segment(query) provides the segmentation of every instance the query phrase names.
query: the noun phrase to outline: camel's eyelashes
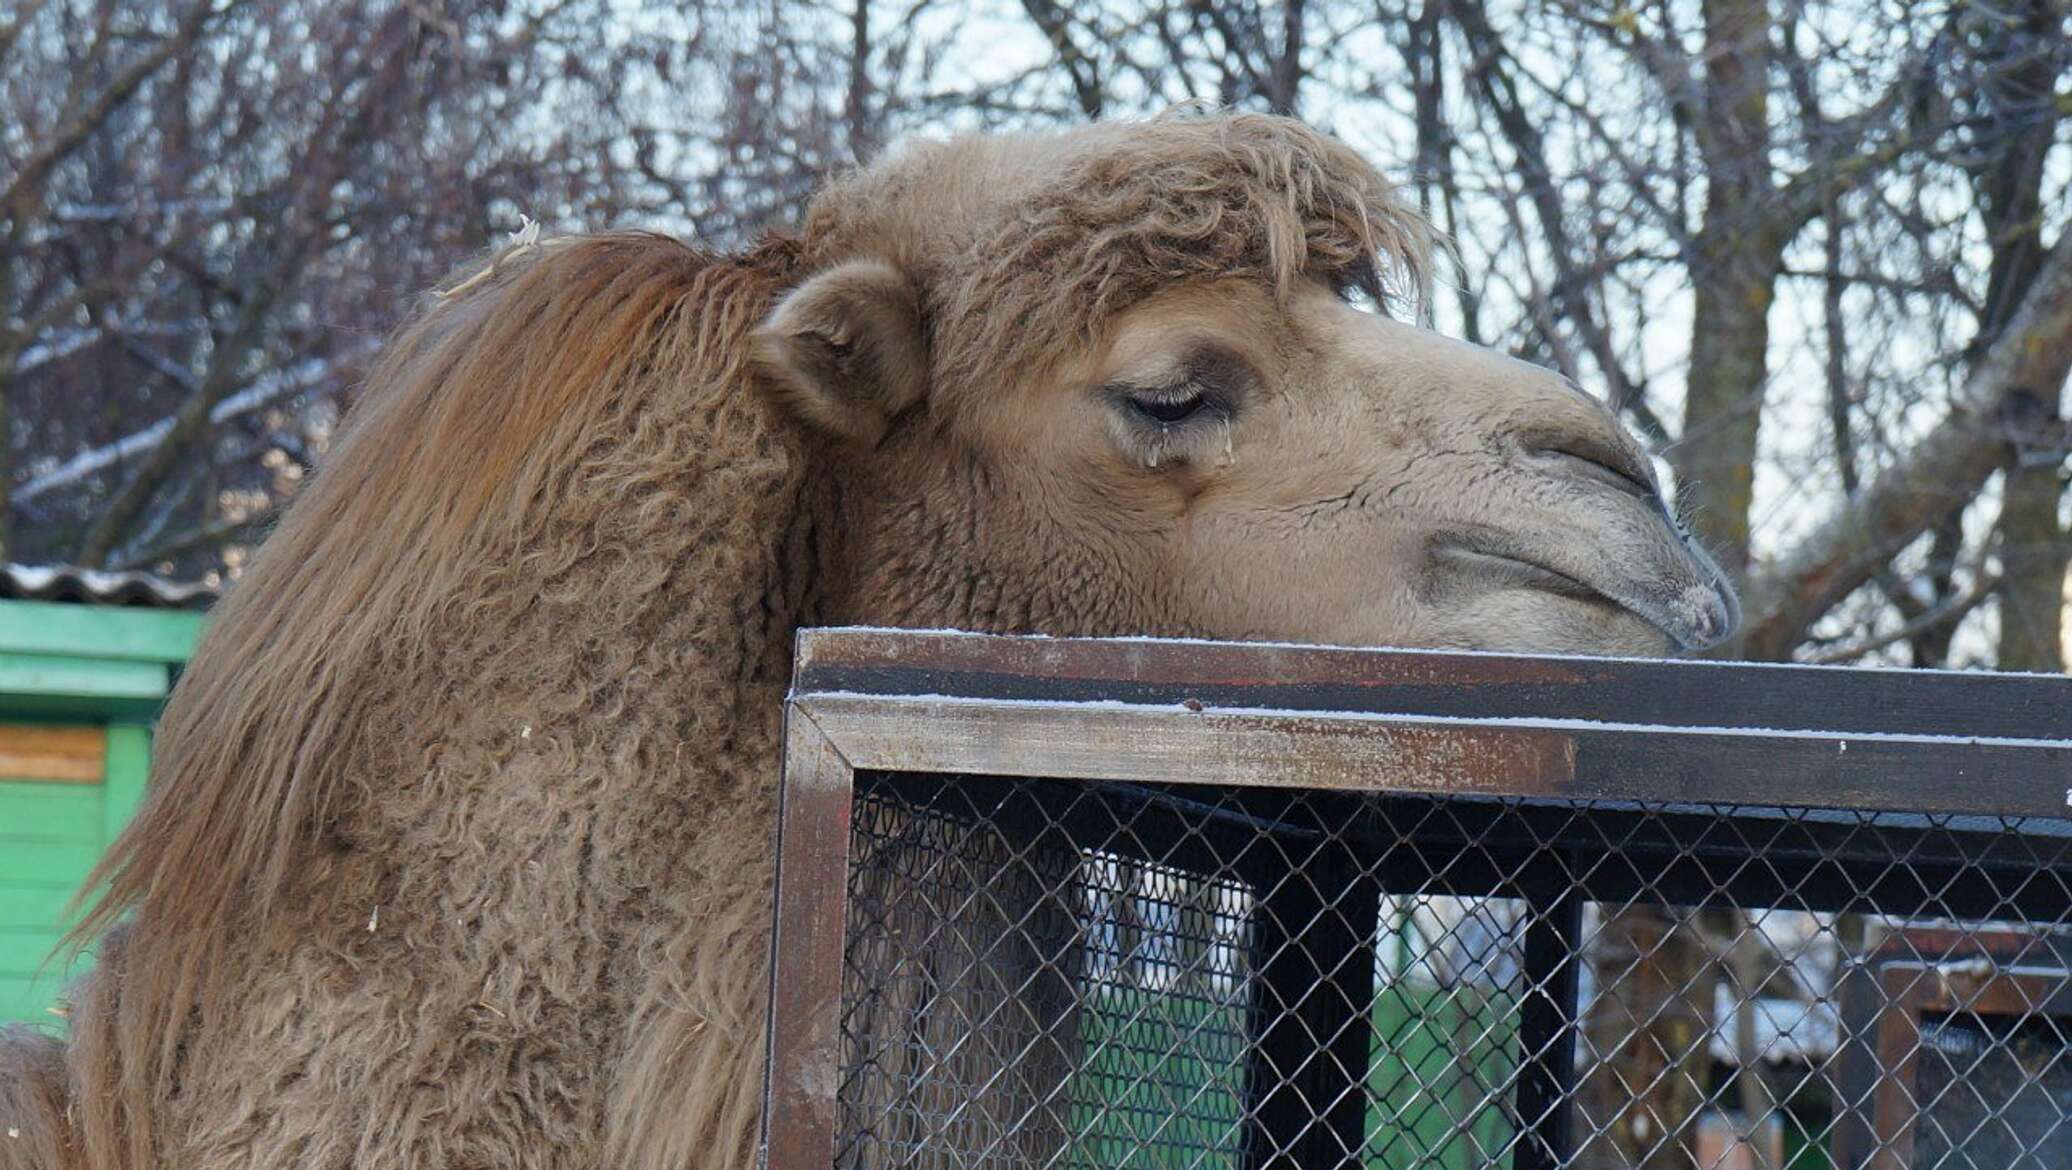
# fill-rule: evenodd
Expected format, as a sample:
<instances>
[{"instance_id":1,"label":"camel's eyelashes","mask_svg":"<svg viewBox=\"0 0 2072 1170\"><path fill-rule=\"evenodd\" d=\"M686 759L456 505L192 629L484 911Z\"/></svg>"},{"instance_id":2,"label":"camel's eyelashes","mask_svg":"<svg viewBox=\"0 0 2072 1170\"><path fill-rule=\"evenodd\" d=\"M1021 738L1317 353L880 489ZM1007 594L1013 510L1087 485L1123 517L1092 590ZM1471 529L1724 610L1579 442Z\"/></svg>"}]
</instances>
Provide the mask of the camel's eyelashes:
<instances>
[{"instance_id":1,"label":"camel's eyelashes","mask_svg":"<svg viewBox=\"0 0 2072 1170\"><path fill-rule=\"evenodd\" d=\"M1163 426L1170 426L1184 422L1205 410L1209 406L1206 394L1197 392L1175 399L1126 395L1124 400L1132 411L1145 419Z\"/></svg>"},{"instance_id":2,"label":"camel's eyelashes","mask_svg":"<svg viewBox=\"0 0 2072 1170\"><path fill-rule=\"evenodd\" d=\"M1138 426L1165 431L1198 421L1229 421L1234 414L1242 391L1255 377L1242 358L1218 345L1203 343L1173 373L1146 378L1133 376L1114 380L1105 388L1128 420Z\"/></svg>"}]
</instances>

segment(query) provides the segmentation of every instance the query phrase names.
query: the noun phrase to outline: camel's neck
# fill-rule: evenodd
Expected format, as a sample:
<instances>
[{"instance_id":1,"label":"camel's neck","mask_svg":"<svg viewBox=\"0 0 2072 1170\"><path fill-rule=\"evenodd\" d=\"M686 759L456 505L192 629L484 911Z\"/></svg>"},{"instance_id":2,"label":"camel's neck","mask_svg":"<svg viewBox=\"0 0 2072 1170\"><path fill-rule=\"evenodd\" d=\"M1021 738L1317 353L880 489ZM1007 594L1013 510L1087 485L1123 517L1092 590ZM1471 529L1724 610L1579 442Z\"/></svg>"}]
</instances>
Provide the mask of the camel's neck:
<instances>
[{"instance_id":1,"label":"camel's neck","mask_svg":"<svg viewBox=\"0 0 2072 1170\"><path fill-rule=\"evenodd\" d=\"M1152 579L1149 571L1127 571L1117 558L1146 554L1146 550L1098 546L1060 522L1073 508L1045 495L1044 485L1015 477L1011 469L992 469L975 456L942 444L910 460L894 454L853 470L833 500L843 571L829 577L825 613L836 622L1013 633L1102 634L1144 630L1142 599L1126 600L1112 593L1119 581Z\"/></svg>"}]
</instances>

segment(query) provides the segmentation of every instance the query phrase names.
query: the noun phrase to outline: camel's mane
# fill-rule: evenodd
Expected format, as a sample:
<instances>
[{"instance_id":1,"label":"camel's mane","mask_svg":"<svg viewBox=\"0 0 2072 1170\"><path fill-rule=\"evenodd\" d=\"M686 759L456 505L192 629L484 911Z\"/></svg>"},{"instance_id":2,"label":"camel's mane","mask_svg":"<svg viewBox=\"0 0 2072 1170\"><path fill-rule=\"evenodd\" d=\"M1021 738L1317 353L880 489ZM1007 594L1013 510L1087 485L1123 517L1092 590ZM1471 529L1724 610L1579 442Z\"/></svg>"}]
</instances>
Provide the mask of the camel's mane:
<instances>
[{"instance_id":1,"label":"camel's mane","mask_svg":"<svg viewBox=\"0 0 2072 1170\"><path fill-rule=\"evenodd\" d=\"M524 535L537 532L610 411L645 392L719 403L742 394L747 334L790 274L797 249L783 240L725 259L660 236L625 232L514 247L433 296L390 342L332 455L216 613L158 727L148 801L103 859L86 887L99 895L71 936L85 942L137 911L130 945L147 942L172 962L124 997L173 1016L203 988L204 969L234 923L261 920L309 852L354 757L366 705L382 694L383 674L405 674L441 625L462 622L491 565L525 559ZM170 1047L181 1029L167 1025L156 1031Z\"/></svg>"}]
</instances>

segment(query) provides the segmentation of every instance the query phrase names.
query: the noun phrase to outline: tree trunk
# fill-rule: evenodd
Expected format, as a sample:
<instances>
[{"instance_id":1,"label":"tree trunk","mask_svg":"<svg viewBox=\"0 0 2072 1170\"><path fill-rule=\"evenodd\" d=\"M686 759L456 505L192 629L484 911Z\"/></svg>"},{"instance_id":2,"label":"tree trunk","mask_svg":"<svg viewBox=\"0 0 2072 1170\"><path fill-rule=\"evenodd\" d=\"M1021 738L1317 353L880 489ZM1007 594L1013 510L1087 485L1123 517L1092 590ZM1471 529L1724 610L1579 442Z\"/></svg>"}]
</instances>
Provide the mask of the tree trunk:
<instances>
[{"instance_id":1,"label":"tree trunk","mask_svg":"<svg viewBox=\"0 0 2072 1170\"><path fill-rule=\"evenodd\" d=\"M1695 266L1694 326L1681 442L1675 456L1681 501L1699 536L1737 585L1745 580L1749 556L1753 475L1767 378L1768 314L1782 249L1765 241L1734 234L1729 226L1713 226L1699 237L1700 262ZM1708 214L1708 220L1730 221L1730 213Z\"/></svg>"},{"instance_id":2,"label":"tree trunk","mask_svg":"<svg viewBox=\"0 0 2072 1170\"><path fill-rule=\"evenodd\" d=\"M1708 189L1703 221L1693 247L1694 314L1682 436L1674 454L1680 500L1704 543L1738 587L1746 580L1749 558L1754 466L1767 381L1768 317L1789 233L1777 227L1767 106L1771 19L1765 0L1704 0L1704 126L1698 133ZM1693 1137L1701 1106L1714 968L1696 931L1664 908L1637 906L1609 914L1594 948L1599 993L1584 1025L1601 1063L1584 1081L1584 1106L1594 1137L1585 1140L1582 1166L1642 1170L1687 1170L1694 1164ZM1738 639L1723 652L1739 656Z\"/></svg>"},{"instance_id":3,"label":"tree trunk","mask_svg":"<svg viewBox=\"0 0 2072 1170\"><path fill-rule=\"evenodd\" d=\"M15 448L12 439L12 415L14 374L22 347L19 336L7 331L0 331L0 564L10 560L13 548L12 533L13 506L11 497L14 484ZM0 299L0 309L8 303L5 299Z\"/></svg>"},{"instance_id":4,"label":"tree trunk","mask_svg":"<svg viewBox=\"0 0 2072 1170\"><path fill-rule=\"evenodd\" d=\"M876 154L877 141L870 118L872 46L869 0L855 0L851 15L850 74L845 104L845 117L848 124L850 153L853 160L860 164Z\"/></svg>"},{"instance_id":5,"label":"tree trunk","mask_svg":"<svg viewBox=\"0 0 2072 1170\"><path fill-rule=\"evenodd\" d=\"M1982 353L1996 338L2034 282L2046 252L2042 242L2044 160L2057 135L2057 108L2051 100L2068 62L2066 52L2038 52L2036 46L2051 44L2062 18L2057 0L2030 0L2018 8L2022 23L1987 43L1980 56L1987 75L1979 96L1994 116L2034 123L2033 129L1974 169L1973 176L1993 253L1986 300L1986 317L1973 353ZM2016 424L2016 459L2006 475L2000 521L2002 573L1997 664L2000 669L2059 673L2064 670L2063 632L2066 575L2072 540L2059 521L2066 434L2062 401L2067 369L2045 370L2037 384L2020 388L2010 420Z\"/></svg>"},{"instance_id":6,"label":"tree trunk","mask_svg":"<svg viewBox=\"0 0 2072 1170\"><path fill-rule=\"evenodd\" d=\"M1749 556L1753 471L1767 379L1768 317L1787 239L1771 222L1776 196L1769 157L1768 92L1771 19L1765 0L1708 0L1702 5L1705 34L1704 132L1699 135L1707 182L1705 213L1691 265L1695 291L1692 342L1682 438L1676 457L1680 495L1702 539L1737 585L1745 580Z\"/></svg>"},{"instance_id":7,"label":"tree trunk","mask_svg":"<svg viewBox=\"0 0 2072 1170\"><path fill-rule=\"evenodd\" d=\"M2068 562L2072 562L2072 543L2059 521L2059 504L2063 489L2060 467L2064 460L2061 450L2052 449L2041 457L2019 463L2007 474L2000 520L2002 575L1997 666L2000 670L2060 673L2065 669L2063 646Z\"/></svg>"},{"instance_id":8,"label":"tree trunk","mask_svg":"<svg viewBox=\"0 0 2072 1170\"><path fill-rule=\"evenodd\" d=\"M1596 992L1586 1014L1587 1059L1579 1092L1578 1167L1582 1170L1693 1170L1692 1133L1704 1097L1700 1082L1710 1024L1711 962L1695 932L1662 907L1639 905L1608 911L1591 948Z\"/></svg>"},{"instance_id":9,"label":"tree trunk","mask_svg":"<svg viewBox=\"0 0 2072 1170\"><path fill-rule=\"evenodd\" d=\"M1763 943L1747 910L1738 907L1726 913L1729 935L1724 941L1723 963L1736 1006L1734 1043L1737 1069L1735 1078L1739 1107L1743 1115L1739 1133L1755 1170L1773 1170L1772 1148L1768 1140L1768 1126L1778 1111L1778 1103L1762 1072L1763 1053L1757 1043L1755 1001L1768 981L1768 965L1764 962Z\"/></svg>"}]
</instances>

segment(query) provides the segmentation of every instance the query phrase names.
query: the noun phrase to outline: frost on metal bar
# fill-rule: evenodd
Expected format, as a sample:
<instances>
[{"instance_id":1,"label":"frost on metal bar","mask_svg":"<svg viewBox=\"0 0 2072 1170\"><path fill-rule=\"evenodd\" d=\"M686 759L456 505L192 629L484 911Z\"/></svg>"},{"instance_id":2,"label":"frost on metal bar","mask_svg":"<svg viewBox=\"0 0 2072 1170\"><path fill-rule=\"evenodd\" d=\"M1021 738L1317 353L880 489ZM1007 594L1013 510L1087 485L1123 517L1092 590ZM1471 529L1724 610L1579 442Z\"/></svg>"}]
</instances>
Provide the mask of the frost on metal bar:
<instances>
[{"instance_id":1,"label":"frost on metal bar","mask_svg":"<svg viewBox=\"0 0 2072 1170\"><path fill-rule=\"evenodd\" d=\"M848 631L810 634L800 654L782 829L767 1142L770 1170L1292 1170L1498 1167L2041 1170L2072 1164L2072 683L2066 680L1329 650Z\"/></svg>"}]
</instances>

